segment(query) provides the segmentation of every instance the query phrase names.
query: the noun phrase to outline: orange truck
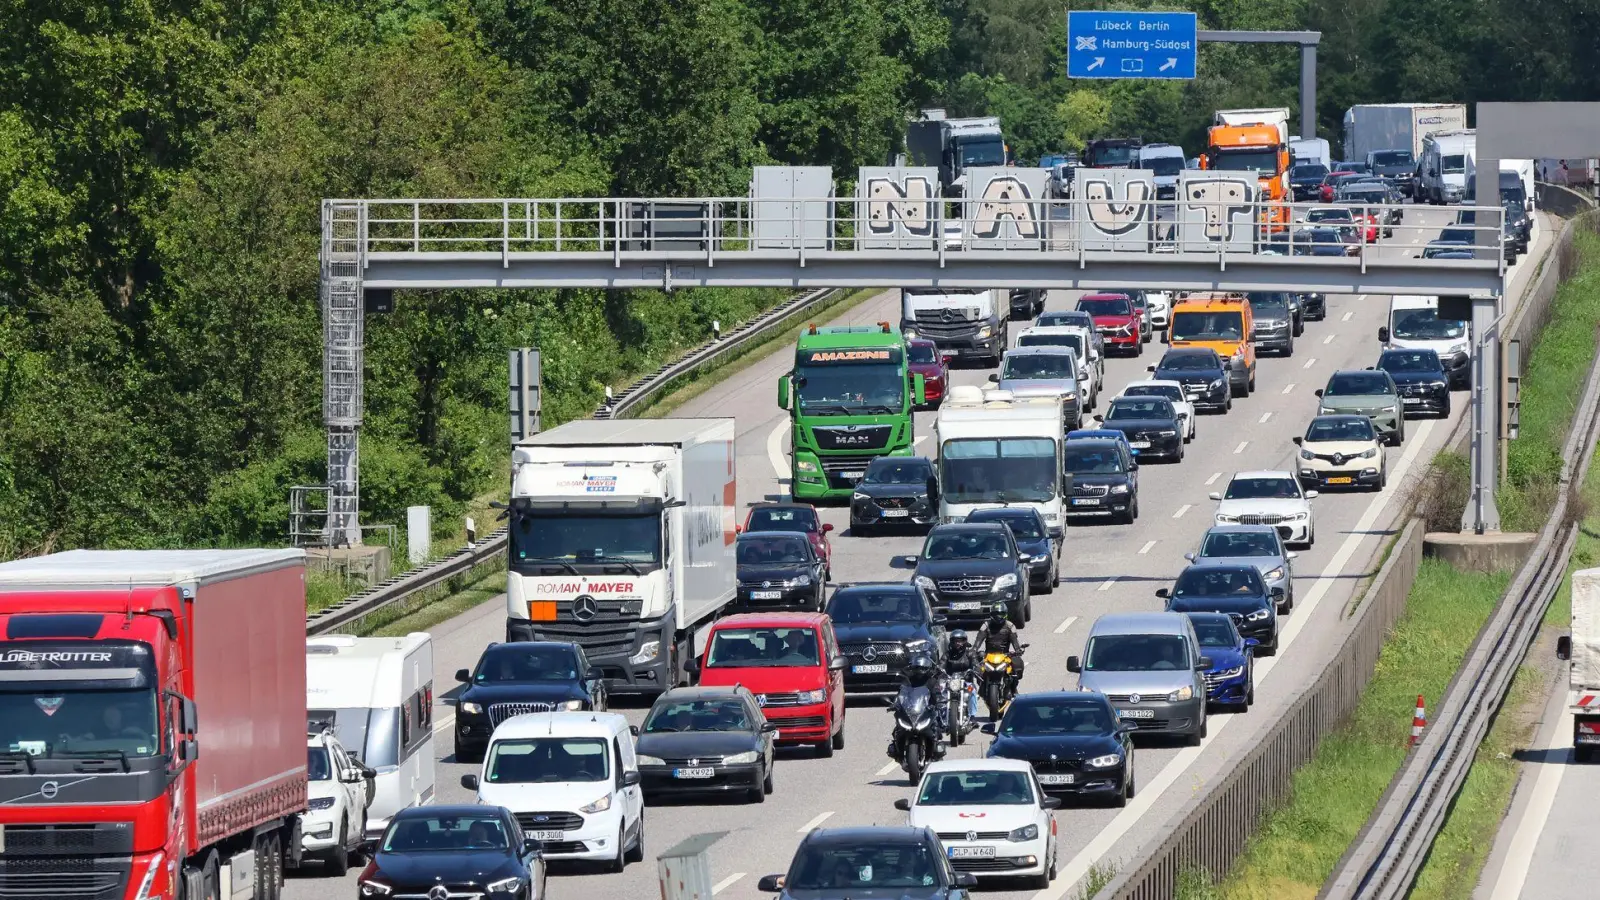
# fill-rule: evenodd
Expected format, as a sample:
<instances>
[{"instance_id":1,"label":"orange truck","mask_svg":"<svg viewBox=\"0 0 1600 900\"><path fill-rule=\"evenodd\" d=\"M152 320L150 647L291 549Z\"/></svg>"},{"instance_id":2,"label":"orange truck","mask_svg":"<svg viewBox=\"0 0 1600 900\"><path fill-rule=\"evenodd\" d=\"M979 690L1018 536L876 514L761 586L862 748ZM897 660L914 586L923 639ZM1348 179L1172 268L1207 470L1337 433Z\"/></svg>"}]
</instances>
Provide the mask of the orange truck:
<instances>
[{"instance_id":1,"label":"orange truck","mask_svg":"<svg viewBox=\"0 0 1600 900\"><path fill-rule=\"evenodd\" d=\"M1220 292L1191 292L1179 298L1173 308L1168 328L1163 340L1174 347L1198 347L1213 349L1227 366L1232 397L1244 397L1255 390L1257 357L1253 340L1253 312L1247 296L1242 293Z\"/></svg>"},{"instance_id":2,"label":"orange truck","mask_svg":"<svg viewBox=\"0 0 1600 900\"><path fill-rule=\"evenodd\" d=\"M1201 157L1201 169L1213 171L1255 172L1258 177L1260 199L1270 204L1260 216L1263 235L1285 230L1290 222L1288 171L1290 166L1290 155L1288 125L1289 111L1286 107L1217 111L1208 133L1207 146Z\"/></svg>"}]
</instances>

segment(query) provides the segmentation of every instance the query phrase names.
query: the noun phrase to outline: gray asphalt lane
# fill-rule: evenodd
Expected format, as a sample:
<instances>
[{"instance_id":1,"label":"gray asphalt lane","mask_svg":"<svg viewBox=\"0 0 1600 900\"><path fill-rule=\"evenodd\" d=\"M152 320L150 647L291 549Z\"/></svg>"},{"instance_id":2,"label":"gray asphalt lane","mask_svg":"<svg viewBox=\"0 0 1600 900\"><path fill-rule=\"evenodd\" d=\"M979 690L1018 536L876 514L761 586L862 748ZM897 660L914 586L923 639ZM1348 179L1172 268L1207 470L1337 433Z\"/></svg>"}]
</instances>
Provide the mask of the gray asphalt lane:
<instances>
[{"instance_id":1,"label":"gray asphalt lane","mask_svg":"<svg viewBox=\"0 0 1600 900\"><path fill-rule=\"evenodd\" d=\"M1141 470L1141 518L1131 526L1096 524L1069 527L1060 589L1034 599L1034 618L1022 635L1030 645L1025 691L1067 687L1065 658L1079 651L1091 622L1107 612L1160 609L1153 592L1178 574L1188 551L1211 522L1209 491L1221 489L1234 470L1290 468L1294 451L1291 441L1315 412L1314 392L1335 369L1371 366L1377 355L1376 329L1387 314L1387 297L1333 296L1324 322L1308 323L1292 357L1260 359L1257 391L1225 415L1203 416L1182 464L1149 464ZM1287 620L1280 656L1257 664L1258 703L1250 714L1214 717L1204 746L1141 745L1135 756L1140 794L1125 810L1067 807L1058 814L1060 876L1050 890L1035 894L997 885L985 895L1062 897L1091 864L1113 862L1156 835L1183 799L1223 775L1251 745L1256 733L1314 672L1343 635L1339 614L1393 523L1395 494L1406 489L1446 435L1453 421L1410 421L1405 446L1387 450L1392 484L1386 492L1323 495L1314 501L1318 542L1296 560L1296 610ZM861 699L850 704L845 749L826 761L800 751L783 757L776 771L776 791L764 804L675 804L646 810L648 853L651 858L686 836L707 831L729 832L711 851L712 876L720 898L755 897L758 876L785 870L799 836L813 827L900 822L891 802L910 793L905 778L884 753L891 723L881 700ZM792 346L753 363L733 381L717 385L679 410L679 415L735 416L738 423L739 502L744 505L783 494L789 419L776 405L776 381L792 364ZM472 665L486 644L504 638L504 604L490 602L434 629L440 802L469 800L457 781L474 768L453 763L450 735L453 671ZM888 561L920 548L919 535L857 538L847 533L847 509L824 508L824 520L834 523L834 579L842 581L905 579ZM634 898L657 895L655 865L647 862L614 876L562 870L550 882L553 897ZM1108 360L1105 399L1141 377L1164 349L1157 339L1140 357ZM354 893L354 874L341 882L308 872L289 885L290 900ZM897 301L890 291L845 314L847 324L897 320ZM954 383L982 385L992 369L960 369ZM1429 224L1442 227L1450 218L1447 210L1416 208ZM981 756L984 741L975 733L955 756ZM917 414L918 435L931 434L934 413ZM1071 294L1052 291L1049 308L1070 308ZM1508 296L1515 296L1527 274L1519 264ZM1412 254L1420 241L1393 248L1391 252ZM1454 417L1465 408L1466 394L1457 392ZM917 450L931 455L933 448L923 439ZM624 710L637 722L643 709Z\"/></svg>"}]
</instances>

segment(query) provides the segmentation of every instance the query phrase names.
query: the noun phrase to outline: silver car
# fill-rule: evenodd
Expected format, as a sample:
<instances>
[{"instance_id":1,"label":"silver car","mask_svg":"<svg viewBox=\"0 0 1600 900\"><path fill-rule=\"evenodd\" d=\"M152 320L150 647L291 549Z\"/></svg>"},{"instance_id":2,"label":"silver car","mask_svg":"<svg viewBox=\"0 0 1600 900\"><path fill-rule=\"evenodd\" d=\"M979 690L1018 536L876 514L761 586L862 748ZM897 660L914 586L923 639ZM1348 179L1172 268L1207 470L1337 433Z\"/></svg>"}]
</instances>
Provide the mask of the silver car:
<instances>
[{"instance_id":1,"label":"silver car","mask_svg":"<svg viewBox=\"0 0 1600 900\"><path fill-rule=\"evenodd\" d=\"M1185 558L1198 565L1255 565L1270 591L1281 587L1284 599L1277 605L1279 615L1288 614L1294 606L1293 561L1299 554L1287 550L1277 529L1266 525L1229 525L1212 527L1205 532L1196 551L1185 554Z\"/></svg>"},{"instance_id":2,"label":"silver car","mask_svg":"<svg viewBox=\"0 0 1600 900\"><path fill-rule=\"evenodd\" d=\"M1122 723L1142 733L1183 735L1191 746L1198 746L1207 735L1205 672L1212 667L1212 659L1201 655L1200 645L1188 616L1178 612L1106 614L1095 621L1082 657L1068 657L1067 671L1078 674L1078 689L1102 693L1110 700Z\"/></svg>"}]
</instances>

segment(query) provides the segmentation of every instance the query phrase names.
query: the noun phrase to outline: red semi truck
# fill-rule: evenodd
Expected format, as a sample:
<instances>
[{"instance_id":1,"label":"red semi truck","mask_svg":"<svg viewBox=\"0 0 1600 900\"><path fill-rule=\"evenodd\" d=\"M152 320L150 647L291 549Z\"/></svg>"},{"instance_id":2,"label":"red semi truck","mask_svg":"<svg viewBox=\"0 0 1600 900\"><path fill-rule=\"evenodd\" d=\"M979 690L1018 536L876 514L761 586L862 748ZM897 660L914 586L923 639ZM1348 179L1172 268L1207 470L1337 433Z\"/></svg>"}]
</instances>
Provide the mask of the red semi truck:
<instances>
[{"instance_id":1,"label":"red semi truck","mask_svg":"<svg viewBox=\"0 0 1600 900\"><path fill-rule=\"evenodd\" d=\"M82 551L78 550L0 564L0 898L39 897L60 900L211 900L252 892L257 900L274 900L280 895L283 869L299 851L298 816L307 806L305 615L305 572L303 550Z\"/></svg>"}]
</instances>

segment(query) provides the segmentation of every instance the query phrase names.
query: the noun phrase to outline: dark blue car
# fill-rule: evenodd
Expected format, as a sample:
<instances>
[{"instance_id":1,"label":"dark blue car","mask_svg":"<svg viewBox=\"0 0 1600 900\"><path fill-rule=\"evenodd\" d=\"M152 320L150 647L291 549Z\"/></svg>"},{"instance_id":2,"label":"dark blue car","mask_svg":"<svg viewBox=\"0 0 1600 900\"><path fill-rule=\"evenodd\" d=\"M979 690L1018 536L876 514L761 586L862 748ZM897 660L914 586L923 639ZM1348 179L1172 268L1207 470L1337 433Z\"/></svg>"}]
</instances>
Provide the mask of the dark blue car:
<instances>
[{"instance_id":1,"label":"dark blue car","mask_svg":"<svg viewBox=\"0 0 1600 900\"><path fill-rule=\"evenodd\" d=\"M1212 660L1213 665L1204 674L1208 703L1218 706L1229 706L1248 711L1254 700L1254 649L1259 643L1253 638L1245 638L1238 631L1229 615L1221 613L1202 612L1187 614L1193 625L1204 655Z\"/></svg>"},{"instance_id":2,"label":"dark blue car","mask_svg":"<svg viewBox=\"0 0 1600 900\"><path fill-rule=\"evenodd\" d=\"M1230 617L1241 634L1256 639L1260 644L1258 652L1263 656L1275 656L1279 640L1276 607L1284 598L1283 588L1269 588L1254 565L1189 565L1179 575L1171 589L1159 589L1156 594L1167 601L1167 611L1184 613L1207 612L1221 613Z\"/></svg>"},{"instance_id":3,"label":"dark blue car","mask_svg":"<svg viewBox=\"0 0 1600 900\"><path fill-rule=\"evenodd\" d=\"M589 663L583 649L575 643L548 641L490 643L473 670L458 669L455 678L465 685L456 703L455 752L457 762L479 762L496 725L513 715L549 711L607 710L608 698L601 670Z\"/></svg>"},{"instance_id":4,"label":"dark blue car","mask_svg":"<svg viewBox=\"0 0 1600 900\"><path fill-rule=\"evenodd\" d=\"M997 507L974 511L968 515L966 521L974 523L985 522L1002 522L1011 529L1020 552L1027 557L1031 593L1050 593L1059 585L1060 577L1055 538L1061 534L1060 525L1052 529L1037 509L1032 507Z\"/></svg>"}]
</instances>

